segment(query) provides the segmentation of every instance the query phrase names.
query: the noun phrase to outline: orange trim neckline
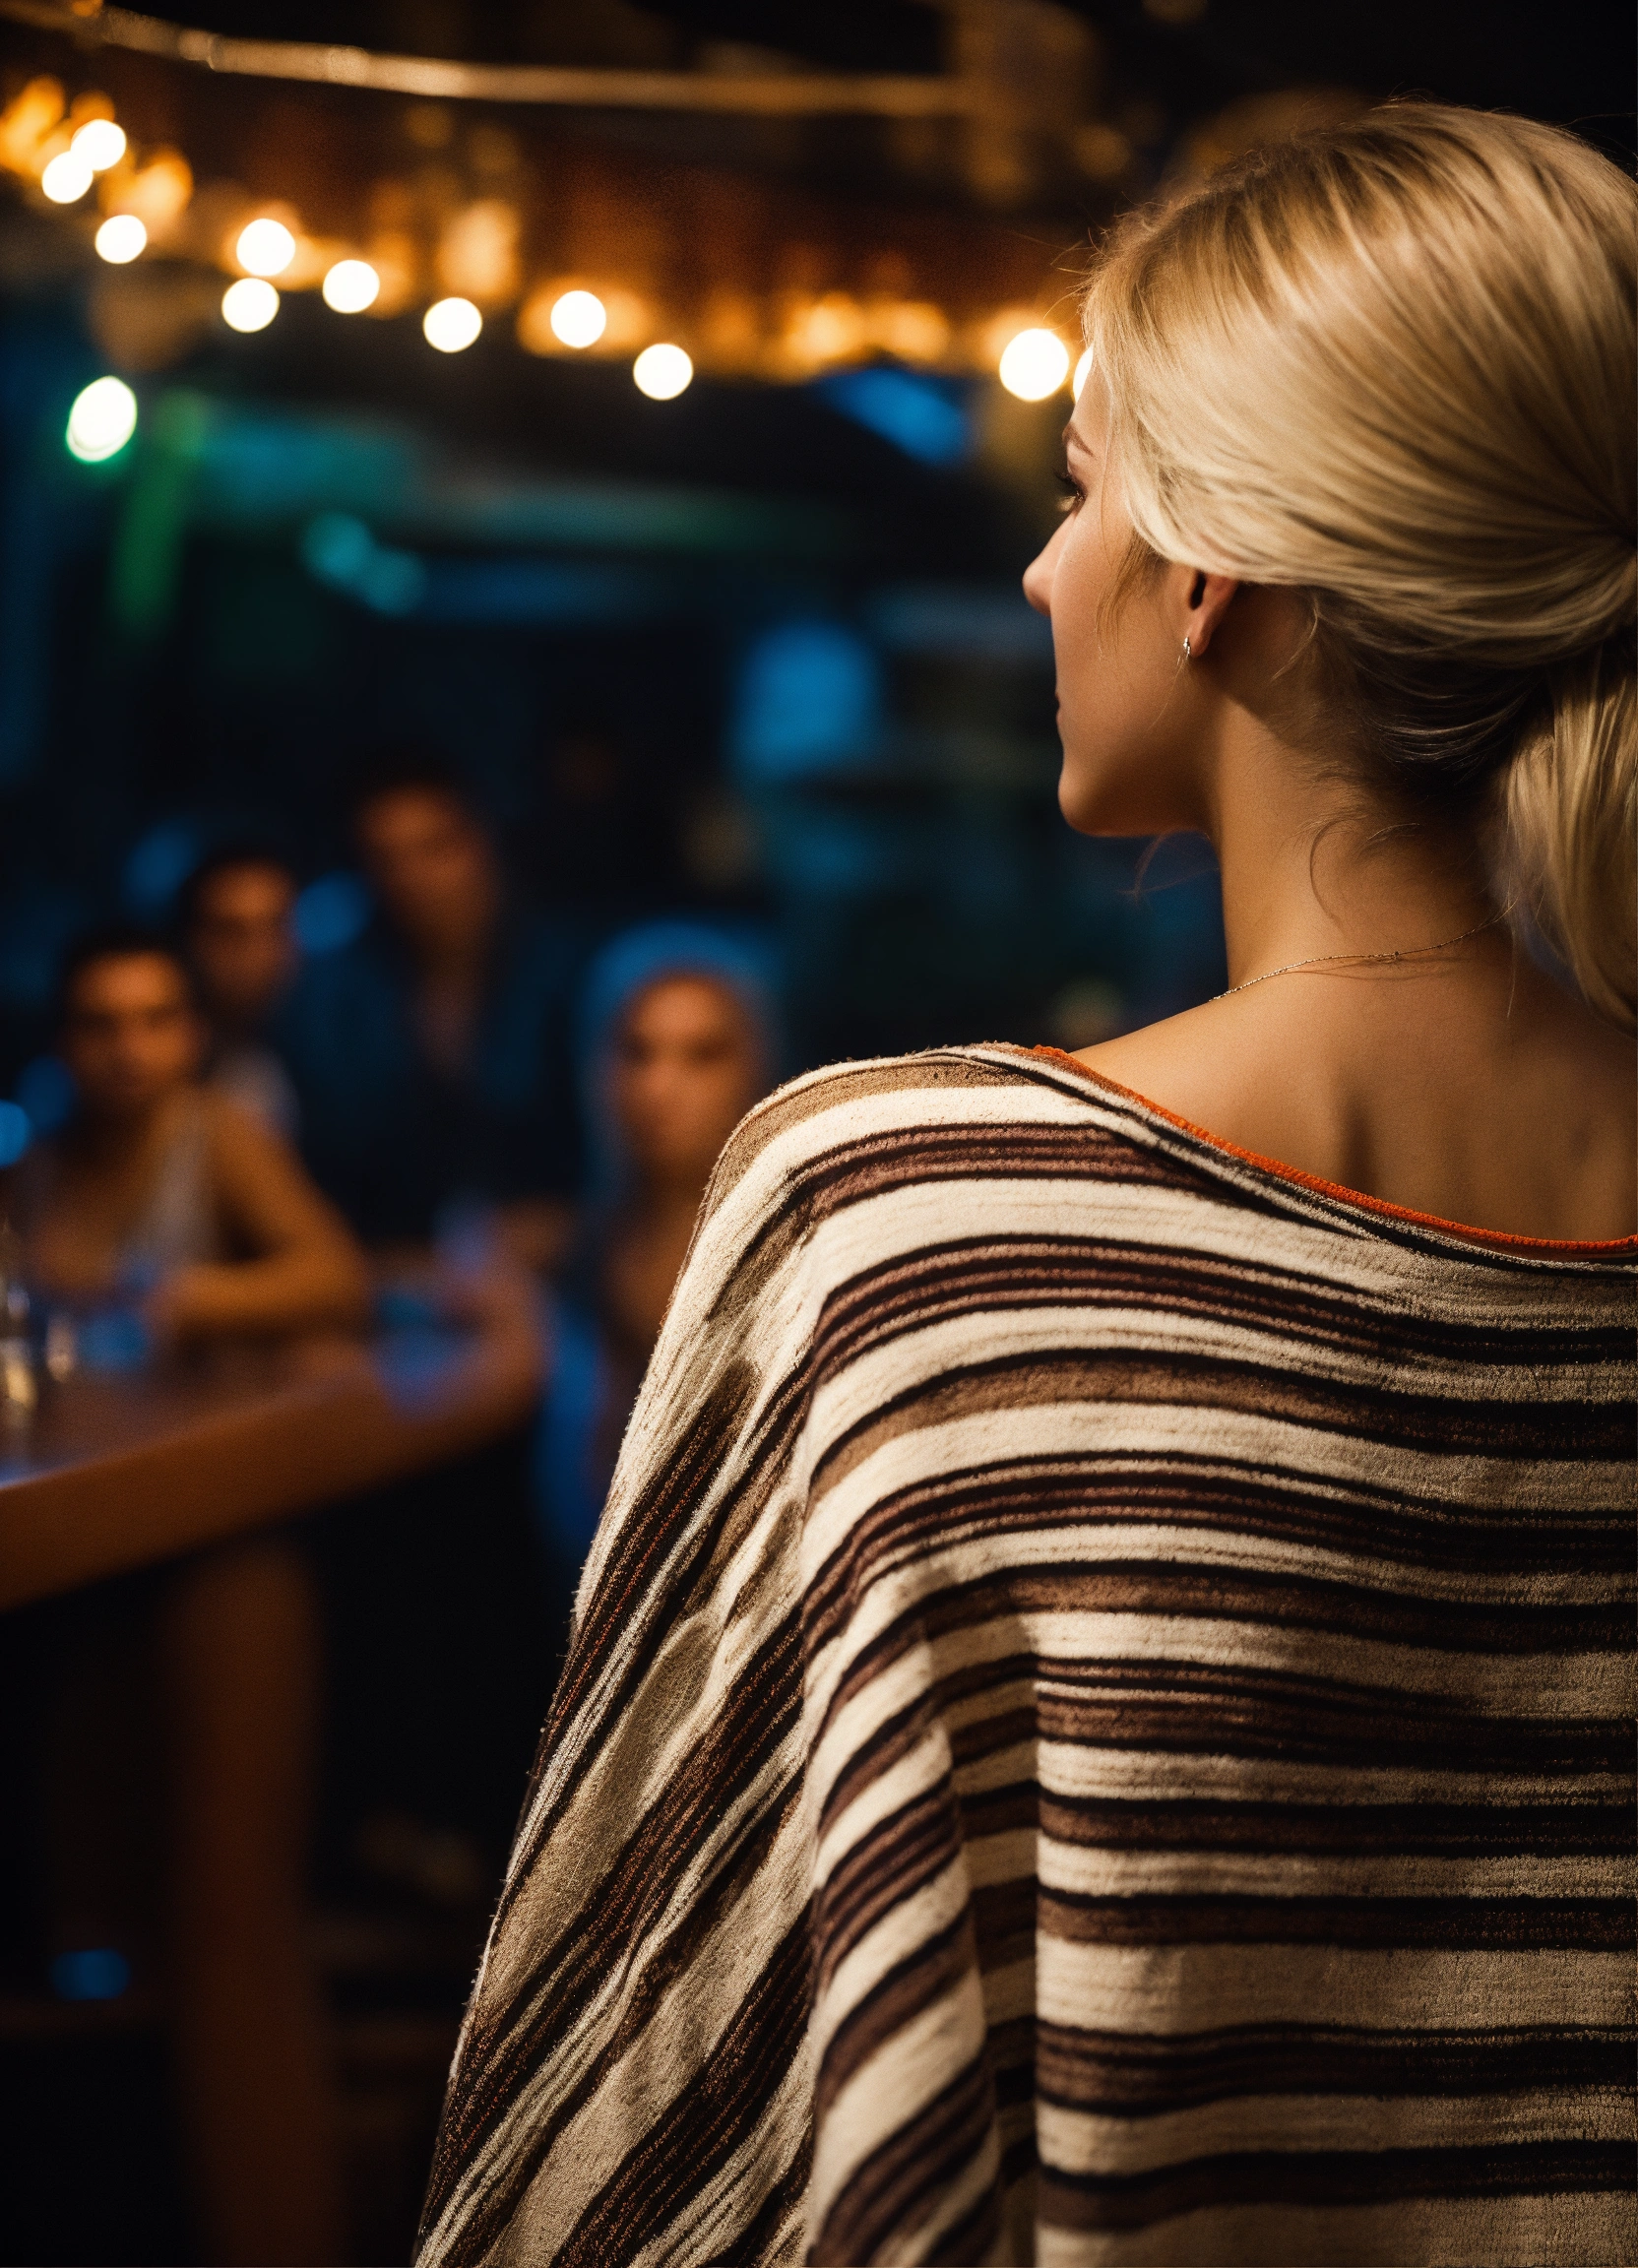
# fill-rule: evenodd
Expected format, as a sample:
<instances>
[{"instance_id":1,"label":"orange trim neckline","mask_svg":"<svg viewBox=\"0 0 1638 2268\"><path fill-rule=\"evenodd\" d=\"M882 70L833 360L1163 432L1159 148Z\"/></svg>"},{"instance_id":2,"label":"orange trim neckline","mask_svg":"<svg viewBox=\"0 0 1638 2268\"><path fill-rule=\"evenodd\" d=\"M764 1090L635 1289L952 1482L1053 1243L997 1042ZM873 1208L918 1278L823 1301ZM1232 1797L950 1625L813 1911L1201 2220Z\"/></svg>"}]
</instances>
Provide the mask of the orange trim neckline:
<instances>
[{"instance_id":1,"label":"orange trim neckline","mask_svg":"<svg viewBox=\"0 0 1638 2268\"><path fill-rule=\"evenodd\" d=\"M1041 1042L1028 1051L1056 1059L1087 1080L1134 1102L1215 1149L1283 1179L1385 1216L1495 1247L1593 1257L1638 1253L1638 1235L1618 1239L1579 1241L1542 1238L1474 1227L1411 1209L1329 1180L1242 1147L1191 1121L1086 1065L1071 1053Z\"/></svg>"}]
</instances>

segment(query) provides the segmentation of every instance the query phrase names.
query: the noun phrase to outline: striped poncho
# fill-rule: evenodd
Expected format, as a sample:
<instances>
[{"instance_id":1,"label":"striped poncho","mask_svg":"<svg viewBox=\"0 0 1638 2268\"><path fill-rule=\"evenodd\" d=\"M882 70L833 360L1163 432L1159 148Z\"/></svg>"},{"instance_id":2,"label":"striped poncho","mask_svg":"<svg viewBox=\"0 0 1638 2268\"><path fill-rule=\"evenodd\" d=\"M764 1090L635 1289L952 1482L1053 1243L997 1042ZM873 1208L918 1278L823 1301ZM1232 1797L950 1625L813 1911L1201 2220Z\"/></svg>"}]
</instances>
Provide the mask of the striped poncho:
<instances>
[{"instance_id":1,"label":"striped poncho","mask_svg":"<svg viewBox=\"0 0 1638 2268\"><path fill-rule=\"evenodd\" d=\"M1050 1053L995 1044L814 1074L753 1112L726 1149L630 1427L455 2066L418 2257L431 2263L877 2262L1599 2264L1638 2259L1632 2196L1633 1245L1574 1246L1459 1232L1237 1153Z\"/></svg>"}]
</instances>

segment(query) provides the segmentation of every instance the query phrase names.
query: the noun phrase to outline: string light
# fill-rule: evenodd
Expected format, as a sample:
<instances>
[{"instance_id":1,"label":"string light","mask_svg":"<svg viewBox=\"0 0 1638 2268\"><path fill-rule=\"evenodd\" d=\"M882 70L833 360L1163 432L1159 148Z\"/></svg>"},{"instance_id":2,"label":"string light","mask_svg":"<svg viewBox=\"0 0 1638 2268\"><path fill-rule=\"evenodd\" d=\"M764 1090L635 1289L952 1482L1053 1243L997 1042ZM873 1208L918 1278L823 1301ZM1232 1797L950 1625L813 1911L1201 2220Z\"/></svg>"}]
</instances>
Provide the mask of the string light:
<instances>
[{"instance_id":1,"label":"string light","mask_svg":"<svg viewBox=\"0 0 1638 2268\"><path fill-rule=\"evenodd\" d=\"M138 402L131 388L115 376L105 376L85 387L73 402L65 433L66 447L82 463L99 463L117 454L133 436L138 420Z\"/></svg>"},{"instance_id":2,"label":"string light","mask_svg":"<svg viewBox=\"0 0 1638 2268\"><path fill-rule=\"evenodd\" d=\"M344 314L352 314L364 311L376 300L381 288L381 279L376 269L367 262L354 258L347 258L334 264L325 274L322 284L322 295L326 304L334 311Z\"/></svg>"},{"instance_id":3,"label":"string light","mask_svg":"<svg viewBox=\"0 0 1638 2268\"><path fill-rule=\"evenodd\" d=\"M589 289L571 289L556 300L550 310L549 322L552 333L565 346L578 349L589 347L601 337L607 325L607 311L602 301Z\"/></svg>"},{"instance_id":4,"label":"string light","mask_svg":"<svg viewBox=\"0 0 1638 2268\"><path fill-rule=\"evenodd\" d=\"M125 265L137 259L146 247L148 239L147 226L137 215L119 214L110 217L100 224L94 239L95 251L102 260L112 265Z\"/></svg>"},{"instance_id":5,"label":"string light","mask_svg":"<svg viewBox=\"0 0 1638 2268\"><path fill-rule=\"evenodd\" d=\"M123 129L110 119L97 118L89 121L74 134L69 145L70 153L79 158L95 173L104 172L116 164L126 153L127 137Z\"/></svg>"},{"instance_id":6,"label":"string light","mask_svg":"<svg viewBox=\"0 0 1638 2268\"><path fill-rule=\"evenodd\" d=\"M1041 402L1059 389L1070 371L1069 351L1055 332L1040 327L1023 330L1008 343L999 359L998 374L1003 387L1021 401Z\"/></svg>"},{"instance_id":7,"label":"string light","mask_svg":"<svg viewBox=\"0 0 1638 2268\"><path fill-rule=\"evenodd\" d=\"M40 181L41 190L51 202L65 206L78 202L92 186L94 175L93 166L80 155L71 149L58 154L44 167Z\"/></svg>"},{"instance_id":8,"label":"string light","mask_svg":"<svg viewBox=\"0 0 1638 2268\"><path fill-rule=\"evenodd\" d=\"M945 313L929 302L855 301L836 290L804 303L811 340L793 317L781 330L775 318L790 312L740 293L731 341L718 318L730 293L716 291L701 316L712 365L786 379L809 374L805 365L850 360L870 345L905 358L966 368L992 355L1001 386L1023 402L1041 403L1066 384L1078 402L1093 362L1015 304L955 340ZM548 282L536 285L519 320L519 340L534 352L635 346L653 315L624 289L598 290ZM80 98L60 131L72 137L38 175L43 195L62 208L80 204L96 178L135 156L128 135L111 115L84 115L113 107L98 95ZM377 305L400 308L412 288L413 245L403 233L380 242L380 264L354 257L332 261L322 275L322 296L335 312L351 315ZM279 204L241 225L222 266L243 271L238 281L264 286L301 263L297 284L313 282L320 265L291 209ZM169 226L172 212L149 210L143 186L166 165L181 176L180 202L191 188L187 165L174 153L162 152L115 197L102 199L123 208L102 219L94 235L98 257L112 265L128 265L150 248L150 229ZM423 333L437 351L455 354L473 345L484 328L480 305L503 304L516 295L518 280L480 286L447 270L440 253L440 281L458 290L424 310ZM690 354L672 342L658 342L638 354L631 368L639 390L657 402L675 399L696 374ZM223 319L238 332L260 331L275 319L281 302L277 289L239 290L235 283L222 296ZM492 199L462 216L505 214L516 233L517 214ZM62 120L63 100L53 81L41 81L55 104L41 121ZM917 321L904 337L886 330L889 313ZM29 172L41 160L32 154L45 136L34 128Z\"/></svg>"},{"instance_id":9,"label":"string light","mask_svg":"<svg viewBox=\"0 0 1638 2268\"><path fill-rule=\"evenodd\" d=\"M292 232L280 220L264 217L251 221L240 232L235 247L236 262L252 277L268 279L284 274L294 258L296 246Z\"/></svg>"},{"instance_id":10,"label":"string light","mask_svg":"<svg viewBox=\"0 0 1638 2268\"><path fill-rule=\"evenodd\" d=\"M220 311L225 322L235 331L245 334L258 332L266 328L278 313L281 302L280 294L272 284L260 278L246 277L229 285L223 294Z\"/></svg>"},{"instance_id":11,"label":"string light","mask_svg":"<svg viewBox=\"0 0 1638 2268\"><path fill-rule=\"evenodd\" d=\"M633 379L640 391L652 400L662 401L674 399L686 389L693 377L693 361L680 346L667 343L651 345L637 355L633 365Z\"/></svg>"},{"instance_id":12,"label":"string light","mask_svg":"<svg viewBox=\"0 0 1638 2268\"><path fill-rule=\"evenodd\" d=\"M482 317L476 306L468 298L453 296L439 300L428 307L423 317L422 329L428 343L441 352L452 353L466 349L477 339L482 328Z\"/></svg>"}]
</instances>

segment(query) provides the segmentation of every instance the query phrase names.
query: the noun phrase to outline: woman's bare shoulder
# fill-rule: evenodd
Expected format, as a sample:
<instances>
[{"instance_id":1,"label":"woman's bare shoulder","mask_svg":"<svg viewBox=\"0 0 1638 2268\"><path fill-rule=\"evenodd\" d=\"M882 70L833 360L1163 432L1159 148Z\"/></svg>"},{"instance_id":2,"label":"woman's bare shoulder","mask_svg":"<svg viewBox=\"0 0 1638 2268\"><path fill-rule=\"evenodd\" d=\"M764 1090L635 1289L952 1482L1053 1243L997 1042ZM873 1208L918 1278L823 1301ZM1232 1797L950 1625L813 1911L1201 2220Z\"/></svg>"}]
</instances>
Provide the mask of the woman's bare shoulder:
<instances>
[{"instance_id":1,"label":"woman's bare shoulder","mask_svg":"<svg viewBox=\"0 0 1638 2268\"><path fill-rule=\"evenodd\" d=\"M1401 976L1271 984L1212 1002L1081 1052L1082 1063L1225 1142L1334 1183L1445 1220L1504 1232L1574 1240L1625 1236L1635 1228L1634 1152L1638 1137L1638 1086L1633 1043L1537 971L1485 984L1424 970Z\"/></svg>"}]
</instances>

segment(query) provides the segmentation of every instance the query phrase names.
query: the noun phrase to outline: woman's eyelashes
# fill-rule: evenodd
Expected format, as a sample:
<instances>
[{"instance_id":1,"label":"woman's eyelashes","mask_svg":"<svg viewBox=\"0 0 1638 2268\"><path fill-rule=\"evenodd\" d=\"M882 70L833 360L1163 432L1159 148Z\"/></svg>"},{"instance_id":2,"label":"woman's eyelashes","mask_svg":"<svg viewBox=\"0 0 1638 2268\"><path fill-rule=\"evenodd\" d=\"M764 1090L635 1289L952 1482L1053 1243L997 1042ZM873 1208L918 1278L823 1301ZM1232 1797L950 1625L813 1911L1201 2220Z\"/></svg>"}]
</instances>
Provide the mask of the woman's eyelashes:
<instances>
[{"instance_id":1,"label":"woman's eyelashes","mask_svg":"<svg viewBox=\"0 0 1638 2268\"><path fill-rule=\"evenodd\" d=\"M1058 472L1055 476L1062 493L1059 505L1059 511L1066 514L1075 511L1083 500L1085 492L1081 484L1068 472Z\"/></svg>"}]
</instances>

